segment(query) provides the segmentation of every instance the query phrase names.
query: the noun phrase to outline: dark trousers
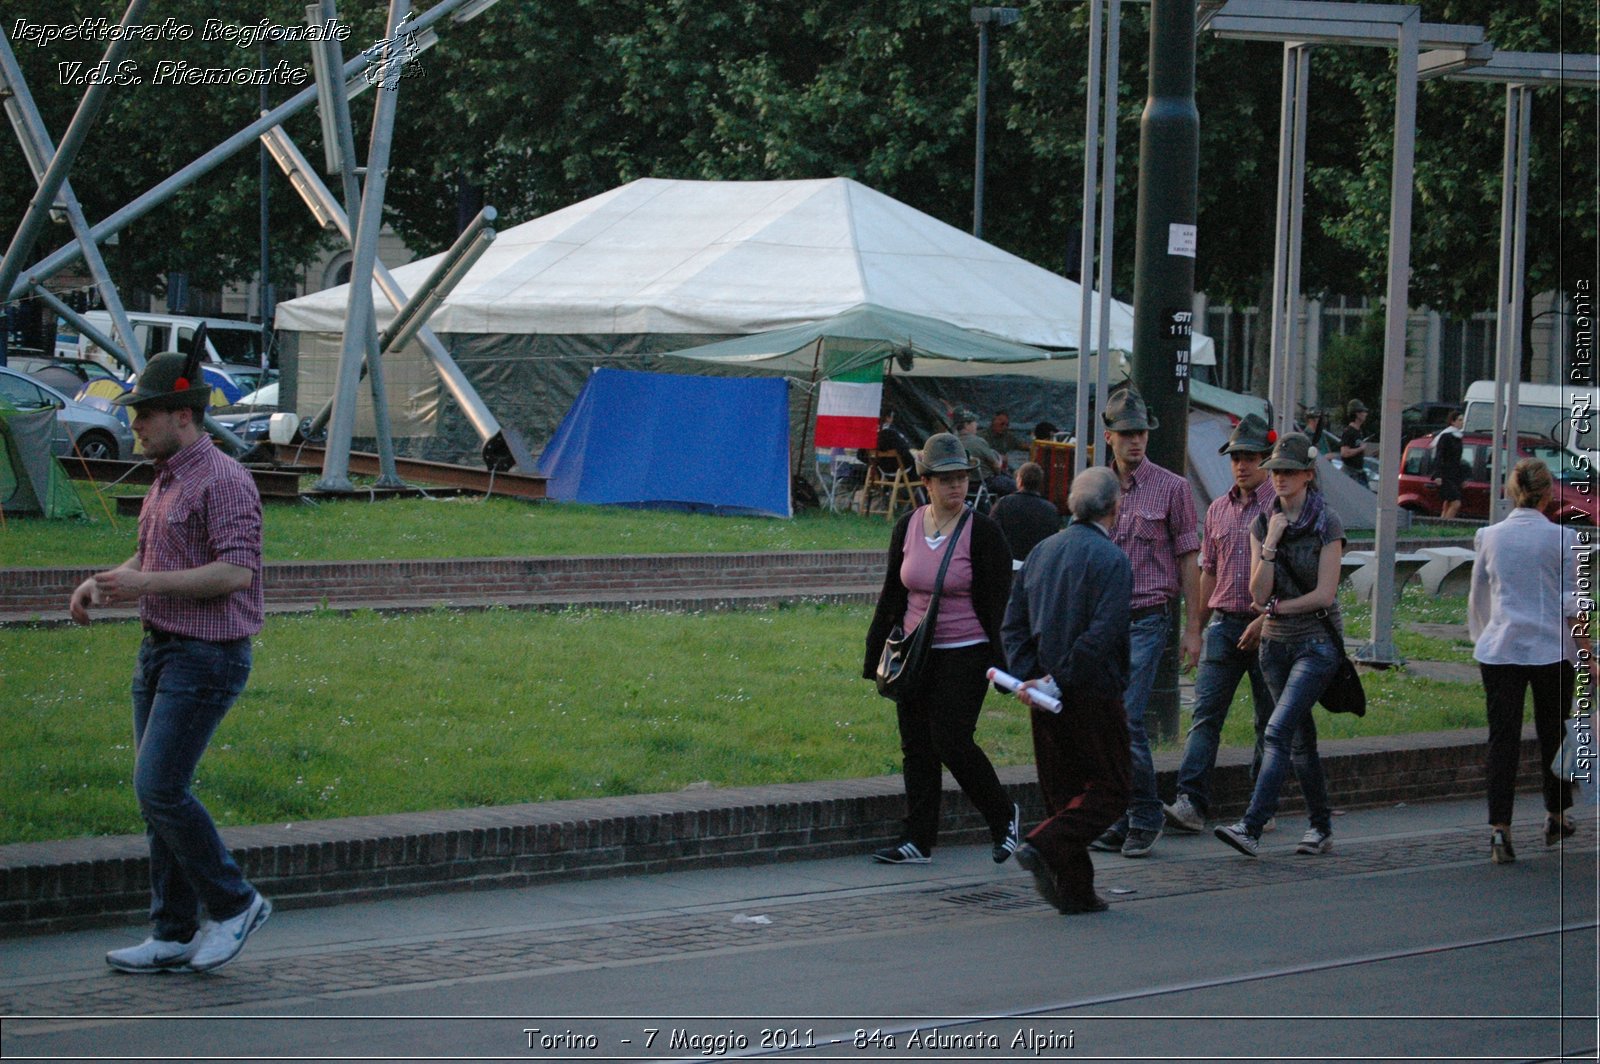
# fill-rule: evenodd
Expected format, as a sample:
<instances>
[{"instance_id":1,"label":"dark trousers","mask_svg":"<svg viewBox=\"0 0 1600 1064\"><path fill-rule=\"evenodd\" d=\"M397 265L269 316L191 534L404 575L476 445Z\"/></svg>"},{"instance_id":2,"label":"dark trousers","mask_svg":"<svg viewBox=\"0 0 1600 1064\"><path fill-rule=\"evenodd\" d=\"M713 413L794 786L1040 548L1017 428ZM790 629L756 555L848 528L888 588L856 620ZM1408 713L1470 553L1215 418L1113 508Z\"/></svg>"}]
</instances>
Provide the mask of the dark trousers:
<instances>
[{"instance_id":1,"label":"dark trousers","mask_svg":"<svg viewBox=\"0 0 1600 1064\"><path fill-rule=\"evenodd\" d=\"M1125 712L1120 698L1101 698L1064 691L1062 712L1056 715L1034 709L1031 716L1037 770L1047 816L1027 837L1053 870L1064 893L1073 898L1085 898L1093 892L1094 871L1087 845L1125 813L1131 787L1130 747Z\"/></svg>"},{"instance_id":2,"label":"dark trousers","mask_svg":"<svg viewBox=\"0 0 1600 1064\"><path fill-rule=\"evenodd\" d=\"M1495 665L1479 663L1485 691L1489 736L1486 768L1489 824L1510 824L1512 817L1516 776L1520 759L1521 737L1526 691L1532 687L1535 725L1540 749L1540 768L1545 811L1557 817L1571 805L1570 784L1551 774L1549 767L1561 745L1564 734L1564 721L1574 693L1575 669L1570 663L1563 661L1542 665Z\"/></svg>"},{"instance_id":3,"label":"dark trousers","mask_svg":"<svg viewBox=\"0 0 1600 1064\"><path fill-rule=\"evenodd\" d=\"M947 768L984 819L997 840L1005 836L1012 814L1012 804L999 781L991 762L974 740L976 724L989 684L986 675L991 655L988 643L967 647L929 651L927 671L918 694L897 704L907 802L904 835L927 855L937 842L943 784L940 764Z\"/></svg>"}]
</instances>

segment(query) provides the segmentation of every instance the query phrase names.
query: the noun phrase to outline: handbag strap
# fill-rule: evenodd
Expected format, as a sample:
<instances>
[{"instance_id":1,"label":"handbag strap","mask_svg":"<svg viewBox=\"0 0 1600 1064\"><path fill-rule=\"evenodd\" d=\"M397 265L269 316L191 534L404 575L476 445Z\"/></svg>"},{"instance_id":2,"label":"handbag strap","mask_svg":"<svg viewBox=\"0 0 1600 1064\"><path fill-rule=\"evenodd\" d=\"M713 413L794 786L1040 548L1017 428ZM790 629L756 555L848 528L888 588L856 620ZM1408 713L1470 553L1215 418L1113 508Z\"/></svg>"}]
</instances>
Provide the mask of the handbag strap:
<instances>
[{"instance_id":1,"label":"handbag strap","mask_svg":"<svg viewBox=\"0 0 1600 1064\"><path fill-rule=\"evenodd\" d=\"M1326 609L1321 609L1316 612L1315 616L1321 621L1335 641L1341 655L1345 655L1345 646L1342 634L1333 624ZM1294 597L1301 597L1305 594L1287 563L1279 570L1275 558L1273 562L1276 581L1280 574L1295 593Z\"/></svg>"},{"instance_id":2,"label":"handbag strap","mask_svg":"<svg viewBox=\"0 0 1600 1064\"><path fill-rule=\"evenodd\" d=\"M929 606L922 623L931 624L935 622L946 574L960 535L972 511L964 506L962 515L951 534L950 541L945 550L936 579ZM930 628L930 634L934 630Z\"/></svg>"}]
</instances>

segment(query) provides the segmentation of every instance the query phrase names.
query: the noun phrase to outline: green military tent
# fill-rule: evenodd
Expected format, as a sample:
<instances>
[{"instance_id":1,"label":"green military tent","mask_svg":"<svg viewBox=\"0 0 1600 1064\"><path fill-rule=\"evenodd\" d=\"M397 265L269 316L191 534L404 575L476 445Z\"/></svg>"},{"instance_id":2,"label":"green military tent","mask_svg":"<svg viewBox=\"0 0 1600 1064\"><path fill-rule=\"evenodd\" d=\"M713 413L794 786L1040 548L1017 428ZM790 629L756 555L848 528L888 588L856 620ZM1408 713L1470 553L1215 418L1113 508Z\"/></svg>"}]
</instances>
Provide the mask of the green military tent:
<instances>
[{"instance_id":1,"label":"green military tent","mask_svg":"<svg viewBox=\"0 0 1600 1064\"><path fill-rule=\"evenodd\" d=\"M56 413L53 409L19 409L0 401L0 515L34 515L52 518L85 517L86 511L78 492L60 462L51 454L50 447Z\"/></svg>"}]
</instances>

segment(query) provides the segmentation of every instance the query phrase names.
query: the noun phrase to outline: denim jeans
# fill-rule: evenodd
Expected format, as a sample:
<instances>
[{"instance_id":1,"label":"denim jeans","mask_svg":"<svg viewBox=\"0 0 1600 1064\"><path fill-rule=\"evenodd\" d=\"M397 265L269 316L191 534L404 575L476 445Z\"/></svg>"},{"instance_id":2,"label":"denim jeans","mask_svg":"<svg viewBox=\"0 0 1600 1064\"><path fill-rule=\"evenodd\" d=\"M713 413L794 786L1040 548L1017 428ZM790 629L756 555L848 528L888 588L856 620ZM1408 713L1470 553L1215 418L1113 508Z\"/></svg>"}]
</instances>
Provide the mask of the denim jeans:
<instances>
[{"instance_id":1,"label":"denim jeans","mask_svg":"<svg viewBox=\"0 0 1600 1064\"><path fill-rule=\"evenodd\" d=\"M1210 780L1220 742L1220 734L1241 678L1249 676L1254 705L1255 750L1252 765L1252 779L1259 773L1264 733L1274 702L1259 665L1257 650L1239 650L1238 641L1252 620L1250 614L1215 612L1204 633L1202 654L1195 680L1195 701L1177 781L1177 793L1188 795L1202 815L1210 812Z\"/></svg>"},{"instance_id":2,"label":"denim jeans","mask_svg":"<svg viewBox=\"0 0 1600 1064\"><path fill-rule=\"evenodd\" d=\"M198 927L201 903L214 920L230 919L249 906L255 892L224 845L208 812L190 791L195 770L215 730L244 687L251 669L251 646L248 638L222 643L152 634L141 643L132 685L135 750L134 788L147 829L150 856L151 916L156 939L186 941Z\"/></svg>"},{"instance_id":3,"label":"denim jeans","mask_svg":"<svg viewBox=\"0 0 1600 1064\"><path fill-rule=\"evenodd\" d=\"M1251 834L1259 836L1265 823L1275 815L1280 789L1291 768L1298 777L1312 827L1331 832L1331 811L1317 749L1311 710L1339 666L1340 648L1328 637L1312 637L1290 642L1262 639L1259 655L1262 672L1276 701L1264 733L1263 759L1244 822Z\"/></svg>"},{"instance_id":4,"label":"denim jeans","mask_svg":"<svg viewBox=\"0 0 1600 1064\"><path fill-rule=\"evenodd\" d=\"M1166 612L1133 620L1130 626L1130 678L1123 698L1128 727L1131 769L1130 801L1126 814L1113 825L1114 830L1124 833L1131 828L1159 831L1164 823L1164 811L1156 789L1156 776L1145 720L1146 710L1161 656L1166 648L1170 623Z\"/></svg>"}]
</instances>

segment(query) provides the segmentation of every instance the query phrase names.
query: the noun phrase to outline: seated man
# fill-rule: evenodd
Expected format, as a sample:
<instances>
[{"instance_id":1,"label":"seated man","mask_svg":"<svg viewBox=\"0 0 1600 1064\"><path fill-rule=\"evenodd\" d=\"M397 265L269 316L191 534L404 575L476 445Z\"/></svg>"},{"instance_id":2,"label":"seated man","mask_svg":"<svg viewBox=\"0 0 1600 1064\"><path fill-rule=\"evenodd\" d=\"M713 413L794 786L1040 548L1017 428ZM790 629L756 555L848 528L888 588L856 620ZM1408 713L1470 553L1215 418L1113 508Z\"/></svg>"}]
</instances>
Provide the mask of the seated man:
<instances>
[{"instance_id":1,"label":"seated man","mask_svg":"<svg viewBox=\"0 0 1600 1064\"><path fill-rule=\"evenodd\" d=\"M983 483L992 495L999 497L1016 492L1016 483L1005 471L1005 460L977 432L977 415L969 410L963 409L955 412L953 416L955 432L969 456L978 460L971 477L975 483Z\"/></svg>"},{"instance_id":2,"label":"seated man","mask_svg":"<svg viewBox=\"0 0 1600 1064\"><path fill-rule=\"evenodd\" d=\"M1061 529L1062 523L1056 505L1044 497L1045 476L1043 468L1036 463L1026 462L1018 470L1019 491L998 501L991 510L990 516L999 524L1011 549L1014 562L1021 564L1037 544Z\"/></svg>"}]
</instances>

